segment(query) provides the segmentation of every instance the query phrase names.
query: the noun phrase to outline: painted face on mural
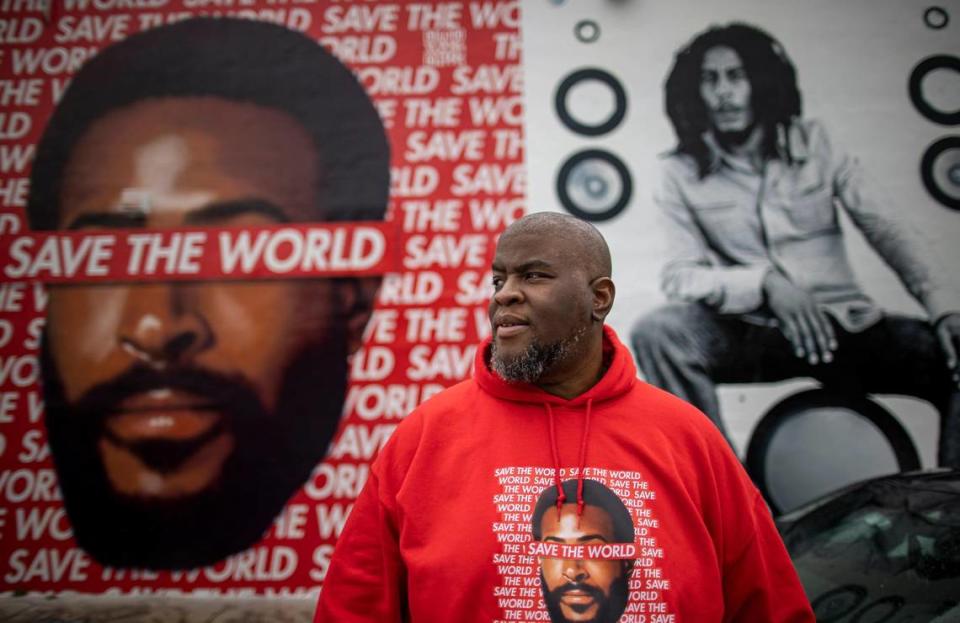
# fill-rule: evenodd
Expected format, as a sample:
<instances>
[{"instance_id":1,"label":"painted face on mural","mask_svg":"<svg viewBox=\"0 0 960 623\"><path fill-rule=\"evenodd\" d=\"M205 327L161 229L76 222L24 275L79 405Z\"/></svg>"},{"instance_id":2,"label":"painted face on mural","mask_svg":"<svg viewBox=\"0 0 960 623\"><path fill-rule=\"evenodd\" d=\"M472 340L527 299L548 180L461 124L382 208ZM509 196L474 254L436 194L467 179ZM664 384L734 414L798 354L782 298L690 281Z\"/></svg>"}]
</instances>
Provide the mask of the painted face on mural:
<instances>
[{"instance_id":1,"label":"painted face on mural","mask_svg":"<svg viewBox=\"0 0 960 623\"><path fill-rule=\"evenodd\" d=\"M256 541L324 453L338 423L345 389L347 354L356 345L370 309L357 309L355 281L309 280L58 286L51 288L44 353L48 430L66 504L78 541L102 562L118 566L179 567L211 563ZM317 220L318 154L307 133L287 114L257 105L210 97L148 99L108 113L90 127L70 154L64 174L59 227L72 230L270 225L283 222Z\"/></svg>"},{"instance_id":2,"label":"painted face on mural","mask_svg":"<svg viewBox=\"0 0 960 623\"><path fill-rule=\"evenodd\" d=\"M552 621L556 623L579 622L616 622L626 607L628 564L621 560L577 559L549 558L544 557L540 559L542 589L545 602ZM540 527L541 541L568 545L583 545L616 542L613 520L605 509L589 504L585 505L582 516L577 518L577 504L564 504L559 513L555 505L543 513Z\"/></svg>"},{"instance_id":3,"label":"painted face on mural","mask_svg":"<svg viewBox=\"0 0 960 623\"><path fill-rule=\"evenodd\" d=\"M489 308L493 337L491 356L492 368L507 381L540 382L549 377L563 378L575 364L583 351L583 337L592 323L593 294L586 271L577 262L580 257L542 231L521 230L504 234L500 239L493 264L494 293Z\"/></svg>"},{"instance_id":4,"label":"painted face on mural","mask_svg":"<svg viewBox=\"0 0 960 623\"><path fill-rule=\"evenodd\" d=\"M700 93L708 112L713 128L721 134L743 132L753 127L754 117L751 101L752 88L741 58L734 49L724 46L709 48L704 55L700 77Z\"/></svg>"}]
</instances>

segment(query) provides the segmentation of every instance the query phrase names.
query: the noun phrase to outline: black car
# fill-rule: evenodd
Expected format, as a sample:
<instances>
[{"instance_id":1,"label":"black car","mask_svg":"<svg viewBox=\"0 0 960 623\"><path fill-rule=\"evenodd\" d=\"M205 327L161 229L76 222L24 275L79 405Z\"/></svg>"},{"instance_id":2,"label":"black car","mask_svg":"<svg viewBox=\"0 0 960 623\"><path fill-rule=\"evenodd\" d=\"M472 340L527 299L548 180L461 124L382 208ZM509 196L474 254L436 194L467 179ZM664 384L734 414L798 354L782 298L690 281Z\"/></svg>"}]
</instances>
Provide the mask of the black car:
<instances>
[{"instance_id":1,"label":"black car","mask_svg":"<svg viewBox=\"0 0 960 623\"><path fill-rule=\"evenodd\" d=\"M819 622L877 623L882 622L960 622L960 470L937 470L904 473L869 480L846 487L778 518L777 525L792 558Z\"/></svg>"}]
</instances>

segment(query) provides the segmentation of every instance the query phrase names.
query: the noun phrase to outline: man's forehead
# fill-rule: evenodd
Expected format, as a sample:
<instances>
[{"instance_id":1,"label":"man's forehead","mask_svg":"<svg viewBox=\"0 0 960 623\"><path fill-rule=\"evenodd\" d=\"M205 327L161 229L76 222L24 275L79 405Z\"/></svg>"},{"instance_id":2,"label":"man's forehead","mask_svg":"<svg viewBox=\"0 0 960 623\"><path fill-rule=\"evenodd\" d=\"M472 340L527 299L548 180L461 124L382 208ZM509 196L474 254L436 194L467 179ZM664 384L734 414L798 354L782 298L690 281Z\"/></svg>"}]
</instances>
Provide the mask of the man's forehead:
<instances>
[{"instance_id":1,"label":"man's forehead","mask_svg":"<svg viewBox=\"0 0 960 623\"><path fill-rule=\"evenodd\" d=\"M135 208L145 213L162 211L187 212L217 201L257 198L291 210L291 220L308 220L314 210L318 156L311 138L300 124L282 112L252 104L211 97L177 97L139 102L111 112L93 123L72 151L65 171L61 218L70 221L70 212L113 211Z\"/></svg>"},{"instance_id":2,"label":"man's forehead","mask_svg":"<svg viewBox=\"0 0 960 623\"><path fill-rule=\"evenodd\" d=\"M515 253L506 248L502 253L499 248L492 265L495 270L512 271L535 269L555 269L561 266L557 259L534 253L529 250L523 249Z\"/></svg>"},{"instance_id":3,"label":"man's forehead","mask_svg":"<svg viewBox=\"0 0 960 623\"><path fill-rule=\"evenodd\" d=\"M707 49L703 56L702 65L705 68L719 66L727 68L739 67L743 66L742 60L738 52L731 47L724 45L719 45Z\"/></svg>"},{"instance_id":4,"label":"man's forehead","mask_svg":"<svg viewBox=\"0 0 960 623\"><path fill-rule=\"evenodd\" d=\"M547 260L562 268L572 267L589 274L591 278L599 276L610 276L611 266L609 250L600 232L589 223L566 214L550 212L540 212L527 215L509 226L501 236L497 248L497 259L503 259L509 256L511 260L527 261L536 258Z\"/></svg>"},{"instance_id":5,"label":"man's forehead","mask_svg":"<svg viewBox=\"0 0 960 623\"><path fill-rule=\"evenodd\" d=\"M498 241L494 262L508 262L515 264L542 263L556 266L571 262L572 258L585 257L585 249L578 238L567 233L541 228L531 228L514 231L506 231Z\"/></svg>"},{"instance_id":6,"label":"man's forehead","mask_svg":"<svg viewBox=\"0 0 960 623\"><path fill-rule=\"evenodd\" d=\"M583 535L594 534L599 534L610 540L614 538L613 521L610 515L604 508L588 504L584 506L582 515L578 516L576 504L564 504L558 518L556 507L552 507L545 512L541 519L541 533L543 538L563 536L567 538L575 538Z\"/></svg>"}]
</instances>

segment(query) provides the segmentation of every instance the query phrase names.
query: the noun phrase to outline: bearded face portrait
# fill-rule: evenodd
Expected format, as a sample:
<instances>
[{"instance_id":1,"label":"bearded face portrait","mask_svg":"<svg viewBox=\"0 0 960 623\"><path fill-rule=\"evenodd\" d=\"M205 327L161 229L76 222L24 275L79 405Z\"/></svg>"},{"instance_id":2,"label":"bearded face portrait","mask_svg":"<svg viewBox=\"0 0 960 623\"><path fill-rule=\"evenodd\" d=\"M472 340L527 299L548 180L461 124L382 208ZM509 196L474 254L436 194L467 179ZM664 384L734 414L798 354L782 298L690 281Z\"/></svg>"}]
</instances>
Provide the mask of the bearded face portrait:
<instances>
[{"instance_id":1,"label":"bearded face portrait","mask_svg":"<svg viewBox=\"0 0 960 623\"><path fill-rule=\"evenodd\" d=\"M104 565L147 568L190 568L214 563L255 544L323 457L339 423L347 382L347 358L358 346L380 280L343 278L212 282L73 284L51 286L41 362L49 442L65 506L78 543ZM376 110L349 70L307 37L274 25L231 19L197 19L141 33L102 51L79 72L55 112L38 147L28 214L34 230L150 229L267 226L290 222L382 219L387 201L389 148ZM343 119L351 119L349 132L342 131Z\"/></svg>"},{"instance_id":2,"label":"bearded face portrait","mask_svg":"<svg viewBox=\"0 0 960 623\"><path fill-rule=\"evenodd\" d=\"M602 623L615 623L625 610L628 599L628 581L633 569L633 560L556 557L542 556L540 560L540 582L544 603L553 623L591 622ZM532 531L534 540L549 544L584 546L633 541L633 524L628 510L614 492L597 481L587 479L583 481L582 498L584 503L582 512L578 512L578 481L573 479L560 484L565 497L559 505L557 487L549 487L541 494L532 517Z\"/></svg>"}]
</instances>

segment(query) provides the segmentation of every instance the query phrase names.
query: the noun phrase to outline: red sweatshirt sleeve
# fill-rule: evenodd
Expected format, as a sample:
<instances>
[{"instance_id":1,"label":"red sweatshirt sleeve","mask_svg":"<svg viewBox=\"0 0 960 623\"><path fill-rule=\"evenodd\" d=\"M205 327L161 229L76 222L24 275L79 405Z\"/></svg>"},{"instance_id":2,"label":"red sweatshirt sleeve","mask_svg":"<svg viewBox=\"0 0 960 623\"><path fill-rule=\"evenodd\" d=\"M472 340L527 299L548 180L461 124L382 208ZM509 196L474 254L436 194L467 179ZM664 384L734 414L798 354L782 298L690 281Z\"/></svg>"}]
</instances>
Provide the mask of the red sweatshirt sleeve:
<instances>
[{"instance_id":1,"label":"red sweatshirt sleeve","mask_svg":"<svg viewBox=\"0 0 960 623\"><path fill-rule=\"evenodd\" d=\"M798 577L766 505L759 494L755 494L752 508L739 520L744 523L743 528L750 535L743 546L724 561L723 579L725 603L724 622L741 622L748 623L757 621L791 623L813 623L815 619Z\"/></svg>"},{"instance_id":2,"label":"red sweatshirt sleeve","mask_svg":"<svg viewBox=\"0 0 960 623\"><path fill-rule=\"evenodd\" d=\"M411 461L417 449L421 428L419 414L415 411L398 428L371 467L370 475L356 501L337 544L322 588L314 623L358 623L362 622L391 623L409 620L406 595L407 577L399 546L401 519L397 498Z\"/></svg>"},{"instance_id":3,"label":"red sweatshirt sleeve","mask_svg":"<svg viewBox=\"0 0 960 623\"><path fill-rule=\"evenodd\" d=\"M349 519L338 541L323 585L317 610L314 623L380 622L389 623L403 621L403 588L405 584L405 571L400 557L396 525L388 510L379 499L380 481L373 471L354 506Z\"/></svg>"}]
</instances>

